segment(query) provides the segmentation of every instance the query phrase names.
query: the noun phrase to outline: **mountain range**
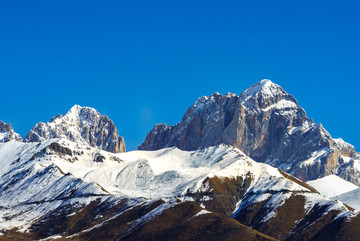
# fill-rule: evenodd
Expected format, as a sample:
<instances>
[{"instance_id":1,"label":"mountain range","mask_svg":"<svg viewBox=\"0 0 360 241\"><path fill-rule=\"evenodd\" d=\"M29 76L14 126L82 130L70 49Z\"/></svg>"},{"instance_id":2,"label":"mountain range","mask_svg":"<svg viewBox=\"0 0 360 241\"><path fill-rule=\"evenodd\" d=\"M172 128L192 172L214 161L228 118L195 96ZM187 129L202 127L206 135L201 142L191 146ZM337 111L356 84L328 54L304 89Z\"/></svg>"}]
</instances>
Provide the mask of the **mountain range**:
<instances>
[{"instance_id":1,"label":"mountain range","mask_svg":"<svg viewBox=\"0 0 360 241\"><path fill-rule=\"evenodd\" d=\"M340 139L333 139L323 126L309 119L294 97L269 80L262 80L238 95L230 93L223 95L217 93L197 99L177 125L158 124L150 131L137 151L125 152L125 142L112 121L92 108L75 105L63 116L59 114L46 123L38 122L23 139L9 125L0 121L0 240L241 240L360 240L358 202L360 179L360 156L352 145Z\"/></svg>"}]
</instances>

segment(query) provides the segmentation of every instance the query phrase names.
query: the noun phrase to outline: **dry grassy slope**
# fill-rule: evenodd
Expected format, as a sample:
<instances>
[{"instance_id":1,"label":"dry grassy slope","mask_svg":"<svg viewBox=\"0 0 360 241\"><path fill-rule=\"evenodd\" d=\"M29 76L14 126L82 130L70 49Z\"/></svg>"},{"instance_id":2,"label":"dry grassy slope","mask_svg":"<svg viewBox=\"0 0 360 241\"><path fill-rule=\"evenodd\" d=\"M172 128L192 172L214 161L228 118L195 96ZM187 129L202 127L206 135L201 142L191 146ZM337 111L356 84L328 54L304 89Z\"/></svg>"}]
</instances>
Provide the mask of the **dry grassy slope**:
<instances>
[{"instance_id":1,"label":"dry grassy slope","mask_svg":"<svg viewBox=\"0 0 360 241\"><path fill-rule=\"evenodd\" d=\"M235 217L239 222L252 227L259 231L280 239L285 239L294 227L297 220L299 220L305 216L305 211L304 209L305 201L303 196L295 195L295 193L286 201L286 205L280 206L277 210L277 215L270 219L268 223L263 223L259 222L269 211L269 207L266 206L271 197L267 200L260 202L251 204L248 208L241 210ZM230 216L235 211L236 205L239 200L247 200L251 198L252 194L245 194L251 182L250 174L244 181L241 177L233 178L221 178L217 177L209 178L205 180L210 187L211 192L205 193L198 193L195 202L205 205L206 209L210 210L216 213L223 214ZM201 197L205 195L211 198L209 201L202 201ZM277 193L271 193L274 195Z\"/></svg>"},{"instance_id":2,"label":"dry grassy slope","mask_svg":"<svg viewBox=\"0 0 360 241\"><path fill-rule=\"evenodd\" d=\"M148 203L140 203L137 205L129 206L126 199L125 199L115 204L112 202L101 202L98 200L92 202L84 206L74 208L69 205L52 211L47 215L43 217L31 226L29 233L20 233L15 230L5 231L5 237L11 240L35 240L47 238L53 235L60 235L64 237L58 240L113 240L117 238L126 231L132 221L135 221L147 213L164 203L164 202L160 200ZM99 228L95 228L95 232L90 230L99 224ZM122 214L114 219L113 219L117 214ZM89 229L89 232L80 233Z\"/></svg>"},{"instance_id":3,"label":"dry grassy slope","mask_svg":"<svg viewBox=\"0 0 360 241\"><path fill-rule=\"evenodd\" d=\"M237 203L243 198L245 193L249 187L252 180L250 174L244 179L241 177L236 177L231 178L227 177L223 178L220 178L216 176L211 178L206 178L203 182L203 186L208 186L210 191L193 193L188 193L187 196L193 198L196 203L204 205L206 209L216 213L228 216L231 216L235 208ZM204 199L204 197L208 197L210 199Z\"/></svg>"},{"instance_id":4,"label":"dry grassy slope","mask_svg":"<svg viewBox=\"0 0 360 241\"><path fill-rule=\"evenodd\" d=\"M338 234L336 240L342 240L341 234L345 229L352 233L352 237L360 237L360 233L356 229L356 225L357 219L347 222L343 221L336 228L332 228L338 223L331 223L340 212L339 210L335 210L327 212L328 205L316 205L310 210L305 210L306 200L306 194L301 192L289 192L286 194L291 194L288 199L284 199L284 203L277 207L272 206L270 201L276 194L283 194L287 192L269 192L270 196L267 199L260 202L251 202L251 198L256 194L250 192L246 193L251 183L251 174L244 178L239 177L233 178L223 178L215 177L204 180L203 185L209 187L207 192L189 193L188 196L193 198L195 202L206 207L206 209L221 215L230 216L235 210L238 201L246 202L250 200L250 205L245 208L240 210L234 217L239 222L280 240L319 240L330 233L335 234L335 229ZM316 190L310 187L305 183L297 179L292 176L282 172L285 178L289 179L304 187L309 188L308 194L319 194ZM276 213L264 223L263 218L272 211ZM204 196L210 198L204 200ZM330 229L332 231L325 231Z\"/></svg>"},{"instance_id":5,"label":"dry grassy slope","mask_svg":"<svg viewBox=\"0 0 360 241\"><path fill-rule=\"evenodd\" d=\"M125 201L111 208L105 204L95 201L85 206L74 209L69 207L68 209L56 210L40 220L32 227L31 232L27 234L19 233L14 230L5 233L5 237L1 237L0 240L22 240L26 241L31 240L36 240L48 237L55 234L64 236L55 240L146 240L254 240L277 240L248 227L227 216L214 213L211 213L195 216L199 211L203 210L199 205L194 202L180 202L172 208L167 209L144 225L140 225L128 232L129 228L134 222L165 202L160 200L148 204L140 205L133 207L126 207ZM101 223L102 225L89 230L83 233L79 233L94 226ZM121 212L121 214L115 218L111 219L115 214ZM100 213L105 216L97 218ZM68 216L74 212L77 214Z\"/></svg>"},{"instance_id":6,"label":"dry grassy slope","mask_svg":"<svg viewBox=\"0 0 360 241\"><path fill-rule=\"evenodd\" d=\"M360 217L358 214L350 220L348 220L345 218L341 218L336 220L324 228L312 238L312 241L333 240L340 240L347 241L360 240Z\"/></svg>"},{"instance_id":7,"label":"dry grassy slope","mask_svg":"<svg viewBox=\"0 0 360 241\"><path fill-rule=\"evenodd\" d=\"M0 235L0 241L11 241L11 239L5 237L1 237Z\"/></svg>"},{"instance_id":8,"label":"dry grassy slope","mask_svg":"<svg viewBox=\"0 0 360 241\"><path fill-rule=\"evenodd\" d=\"M281 240L322 240L314 238L317 236L322 237L326 234L329 227L337 226L337 224L333 223L334 218L340 214L340 210L334 210L327 212L328 205L322 206L316 205L310 210L305 210L305 197L301 194L293 194L290 198L286 199L284 203L276 209L276 215L264 223L263 218L269 211L268 202L270 199L258 203L254 203L246 209L242 210L236 215L235 219L244 224L254 228L259 231ZM356 231L350 228L355 225L344 224L345 229L351 229L352 235L359 237ZM338 232L333 229L330 232L334 234ZM339 238L333 240L344 240Z\"/></svg>"},{"instance_id":9,"label":"dry grassy slope","mask_svg":"<svg viewBox=\"0 0 360 241\"><path fill-rule=\"evenodd\" d=\"M193 202L184 202L166 210L160 215L150 222L141 227L137 230L129 235L121 239L129 241L136 240L177 240L181 241L192 240L245 240L277 240L270 237L237 222L229 217L222 215L211 213L194 216L201 210L200 206Z\"/></svg>"}]
</instances>

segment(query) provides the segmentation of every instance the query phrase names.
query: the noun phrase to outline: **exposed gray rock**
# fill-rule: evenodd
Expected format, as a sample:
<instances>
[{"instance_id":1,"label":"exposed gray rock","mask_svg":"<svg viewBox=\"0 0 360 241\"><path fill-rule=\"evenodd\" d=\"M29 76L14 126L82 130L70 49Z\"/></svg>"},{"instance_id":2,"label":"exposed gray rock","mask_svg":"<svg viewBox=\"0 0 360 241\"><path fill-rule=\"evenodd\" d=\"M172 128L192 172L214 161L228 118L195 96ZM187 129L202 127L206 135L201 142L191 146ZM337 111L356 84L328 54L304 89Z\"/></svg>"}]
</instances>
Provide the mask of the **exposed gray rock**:
<instances>
[{"instance_id":1,"label":"exposed gray rock","mask_svg":"<svg viewBox=\"0 0 360 241\"><path fill-rule=\"evenodd\" d=\"M63 116L62 115L58 115L52 118L49 122L45 123L39 122L35 126L26 136L24 140L26 142L37 142L52 138L65 138L72 141L90 145L90 146L99 148L108 151L116 153L119 152L125 152L125 143L123 137L119 136L118 131L114 123L106 116L101 115L98 111L92 108L75 105Z\"/></svg>"},{"instance_id":2,"label":"exposed gray rock","mask_svg":"<svg viewBox=\"0 0 360 241\"><path fill-rule=\"evenodd\" d=\"M21 136L13 130L10 124L4 123L4 122L0 120L0 143L8 142L13 140L21 142L22 140Z\"/></svg>"},{"instance_id":3,"label":"exposed gray rock","mask_svg":"<svg viewBox=\"0 0 360 241\"><path fill-rule=\"evenodd\" d=\"M346 142L341 138L337 138L339 139L333 139L337 148L338 149L339 149L343 157L344 156L352 157L356 158L357 156L357 152L356 154L354 146Z\"/></svg>"},{"instance_id":4,"label":"exposed gray rock","mask_svg":"<svg viewBox=\"0 0 360 241\"><path fill-rule=\"evenodd\" d=\"M283 90L280 86L273 83L269 80L264 80L250 87L239 96L229 93L225 96L217 93L207 97L201 97L189 108L179 123L173 126L168 126L164 124L158 124L148 134L144 142L139 146L139 150L154 150L174 146L184 150L193 150L222 143L235 146L257 161L268 163L294 175L304 181L311 180L330 174L341 174L337 173L345 163L341 156L356 156L354 147L341 140L334 140L321 124L316 124L308 118L305 112L298 104L295 98ZM360 177L349 176L348 180L360 185Z\"/></svg>"}]
</instances>

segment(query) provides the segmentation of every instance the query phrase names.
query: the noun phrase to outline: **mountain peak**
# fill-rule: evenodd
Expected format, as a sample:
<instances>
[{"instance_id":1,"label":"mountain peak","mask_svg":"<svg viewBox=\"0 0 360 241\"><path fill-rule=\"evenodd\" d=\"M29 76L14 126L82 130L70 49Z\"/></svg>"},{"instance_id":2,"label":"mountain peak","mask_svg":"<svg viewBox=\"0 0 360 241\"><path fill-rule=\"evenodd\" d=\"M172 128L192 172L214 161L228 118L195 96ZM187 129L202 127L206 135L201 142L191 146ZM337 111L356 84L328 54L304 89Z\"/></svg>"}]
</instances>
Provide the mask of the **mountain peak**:
<instances>
[{"instance_id":1,"label":"mountain peak","mask_svg":"<svg viewBox=\"0 0 360 241\"><path fill-rule=\"evenodd\" d=\"M108 118L108 116L102 115L95 109L90 107L82 107L78 105L74 105L64 116L58 115L50 119L50 121L46 123L39 122L35 126L26 136L24 140L26 142L36 142L54 138L65 138L73 141L78 142L112 152L125 152L125 144L123 138L119 136L118 131L113 121Z\"/></svg>"},{"instance_id":2,"label":"mountain peak","mask_svg":"<svg viewBox=\"0 0 360 241\"><path fill-rule=\"evenodd\" d=\"M266 79L264 79L259 82L253 85L252 85L244 91L241 95L242 98L246 100L250 98L251 97L256 97L260 95L261 95L262 98L269 98L273 96L286 94L286 93L282 88L282 87L274 83L270 80Z\"/></svg>"},{"instance_id":3,"label":"mountain peak","mask_svg":"<svg viewBox=\"0 0 360 241\"><path fill-rule=\"evenodd\" d=\"M75 104L75 105L71 107L65 115L69 113L69 114L72 113L77 113L83 108L85 108L79 105Z\"/></svg>"},{"instance_id":4,"label":"mountain peak","mask_svg":"<svg viewBox=\"0 0 360 241\"><path fill-rule=\"evenodd\" d=\"M82 110L86 110L94 112L98 112L97 110L91 107L83 106L85 107L76 104L75 105L71 107L69 111L66 113L78 113Z\"/></svg>"},{"instance_id":5,"label":"mountain peak","mask_svg":"<svg viewBox=\"0 0 360 241\"><path fill-rule=\"evenodd\" d=\"M95 109L91 107L83 107L79 105L75 105L63 116L69 120L76 120L80 118L85 115L89 117L90 116L101 116L101 114Z\"/></svg>"},{"instance_id":6,"label":"mountain peak","mask_svg":"<svg viewBox=\"0 0 360 241\"><path fill-rule=\"evenodd\" d=\"M262 79L259 83L264 85L267 84L274 84L271 80L267 79Z\"/></svg>"},{"instance_id":7,"label":"mountain peak","mask_svg":"<svg viewBox=\"0 0 360 241\"><path fill-rule=\"evenodd\" d=\"M6 142L14 140L16 141L20 141L21 143L22 139L21 136L12 129L11 125L4 122L0 120L0 143Z\"/></svg>"}]
</instances>

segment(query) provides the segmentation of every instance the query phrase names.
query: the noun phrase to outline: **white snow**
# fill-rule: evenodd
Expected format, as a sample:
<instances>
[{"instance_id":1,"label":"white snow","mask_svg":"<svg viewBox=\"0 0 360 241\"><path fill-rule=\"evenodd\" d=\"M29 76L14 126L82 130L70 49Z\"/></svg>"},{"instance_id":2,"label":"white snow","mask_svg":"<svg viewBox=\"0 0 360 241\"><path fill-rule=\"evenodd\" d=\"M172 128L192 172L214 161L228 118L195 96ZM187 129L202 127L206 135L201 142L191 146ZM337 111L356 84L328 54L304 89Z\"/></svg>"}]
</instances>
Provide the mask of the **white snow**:
<instances>
[{"instance_id":1,"label":"white snow","mask_svg":"<svg viewBox=\"0 0 360 241\"><path fill-rule=\"evenodd\" d=\"M51 241L51 240L63 238L63 236L59 235L55 235L48 237L49 238L41 239L41 241L45 241L50 240Z\"/></svg>"},{"instance_id":2,"label":"white snow","mask_svg":"<svg viewBox=\"0 0 360 241\"><path fill-rule=\"evenodd\" d=\"M14 170L15 161L20 155L22 160L29 160L34 153L39 152L52 142L57 142L79 153L84 153L71 158L60 155L48 155L17 170L15 175L21 178L26 174L30 177L37 173L42 173L46 170L47 175L41 176L36 180L37 184L27 183L25 178L16 191L8 194L5 198L14 197L10 203L16 204L29 199L38 200L44 198L50 199L62 190L70 190L81 183L74 183L71 178L78 178L92 184L92 192L96 193L98 189L103 193L121 196L150 198L154 199L177 196L182 196L187 190L194 191L205 191L209 188L203 185L203 181L208 177L246 177L250 172L252 180L251 187L253 192L261 192L270 188L274 191L283 189L299 191L307 189L283 177L277 169L265 164L255 162L237 149L229 146L223 145L212 147L197 151L182 151L176 148L169 148L156 151L137 151L115 154L82 145L77 144L65 139L51 139L40 144L34 143L13 143L0 145L0 174L4 174L10 170ZM93 157L97 154L102 154L105 158L104 162L95 162ZM58 185L48 186L50 176ZM34 193L42 185L43 192ZM25 189L30 191L22 195L18 194ZM121 162L113 161L113 157L119 158ZM68 172L71 176L60 177ZM21 166L21 160L17 165Z\"/></svg>"},{"instance_id":3,"label":"white snow","mask_svg":"<svg viewBox=\"0 0 360 241\"><path fill-rule=\"evenodd\" d=\"M285 203L286 199L291 198L289 197L293 194L289 193L279 193L277 194L272 196L270 200L267 202L266 207L268 208L268 212L262 220L262 222L265 222L276 216L277 213L275 209L281 206Z\"/></svg>"},{"instance_id":4,"label":"white snow","mask_svg":"<svg viewBox=\"0 0 360 241\"><path fill-rule=\"evenodd\" d=\"M99 195L104 198L114 197L147 200L155 200L159 199L168 200L166 205L161 206L138 221L135 225L149 220L174 204L171 200L176 197L182 200L190 200L185 194L189 191L193 193L211 191L209 186L204 180L209 177L230 178L240 177L251 180L247 193L253 197L251 201L258 202L271 198L269 205L279 206L287 196L287 192L297 191L302 193L310 190L283 177L279 170L263 163L258 163L246 156L239 150L231 146L221 145L194 151L183 151L176 148L168 148L156 151L136 151L115 154L70 141L66 139L52 139L39 143L28 143L12 142L0 144L0 187L4 188L0 196L0 221L12 217L9 221L0 222L0 229L6 229L14 227L21 227L20 231L25 231L31 224L31 220L35 220L52 210L67 203L74 205L85 205L99 197L90 195ZM72 156L56 153L47 147L54 142L72 150ZM102 155L105 159L101 162L93 161L97 155ZM211 200L211 196L204 195L202 202ZM282 196L270 196L271 192L280 192ZM243 201L238 207L249 205ZM274 213L268 213L267 218L271 218Z\"/></svg>"},{"instance_id":5,"label":"white snow","mask_svg":"<svg viewBox=\"0 0 360 241\"><path fill-rule=\"evenodd\" d=\"M354 168L355 169L359 171L360 171L360 160L353 160L354 162L353 166Z\"/></svg>"},{"instance_id":6,"label":"white snow","mask_svg":"<svg viewBox=\"0 0 360 241\"><path fill-rule=\"evenodd\" d=\"M289 135L290 133L291 135L296 133L299 132L302 134L307 132L308 131L312 128L316 126L316 124L308 120L309 121L306 121L301 125L297 127L291 127L288 131Z\"/></svg>"},{"instance_id":7,"label":"white snow","mask_svg":"<svg viewBox=\"0 0 360 241\"><path fill-rule=\"evenodd\" d=\"M354 146L346 142L341 138L336 138L338 139L333 139L337 145L341 148L353 148L354 150Z\"/></svg>"},{"instance_id":8,"label":"white snow","mask_svg":"<svg viewBox=\"0 0 360 241\"><path fill-rule=\"evenodd\" d=\"M141 225L143 225L147 223L154 218L160 214L165 210L175 206L177 204L176 200L171 200L157 207L148 213L147 213L143 216L132 223L130 227L125 232L125 233L129 232L135 228Z\"/></svg>"},{"instance_id":9,"label":"white snow","mask_svg":"<svg viewBox=\"0 0 360 241\"><path fill-rule=\"evenodd\" d=\"M354 214L354 212L349 210L341 201L329 199L317 194L311 193L305 193L304 195L306 199L305 206L304 206L308 213L313 210L311 209L316 206L319 208L319 206L325 206L326 208L325 210L322 214L322 216L326 215L329 211L335 210L339 211L336 217L333 218L333 220L337 219L341 217L349 217ZM307 225L310 225L316 221L317 220L311 220L313 221Z\"/></svg>"},{"instance_id":10,"label":"white snow","mask_svg":"<svg viewBox=\"0 0 360 241\"><path fill-rule=\"evenodd\" d=\"M0 142L4 142L1 140L3 140L8 137L8 132L0 132Z\"/></svg>"},{"instance_id":11,"label":"white snow","mask_svg":"<svg viewBox=\"0 0 360 241\"><path fill-rule=\"evenodd\" d=\"M0 143L2 143L9 140L10 139L21 141L22 138L21 137L18 133L15 133L12 129L11 131L5 132L0 131Z\"/></svg>"},{"instance_id":12,"label":"white snow","mask_svg":"<svg viewBox=\"0 0 360 241\"><path fill-rule=\"evenodd\" d=\"M77 156L78 160L73 163L61 158L54 156L52 162L64 172L89 182L96 183L112 194L119 195L124 195L132 197L142 197L154 199L165 197L180 196L188 189L192 191L200 190L205 191L206 187L203 186L203 182L206 178L215 176L226 177L246 176L249 172L253 175L253 185L257 185L256 191L260 191L267 188L271 182L273 190L287 188L290 190L303 190L304 188L286 179L283 179L281 174L277 169L264 164L257 163L244 155L242 152L235 148L223 145L216 147L210 147L203 150L195 151L182 151L176 148L169 148L156 151L134 151L125 153L115 154L102 151L100 153L105 156L104 162L93 162L92 152L80 148L79 150L85 153L81 156ZM110 156L115 156L124 161L120 163L112 161ZM98 152L100 150L93 149L91 150ZM71 144L71 142L63 140L67 143Z\"/></svg>"},{"instance_id":13,"label":"white snow","mask_svg":"<svg viewBox=\"0 0 360 241\"><path fill-rule=\"evenodd\" d=\"M300 164L300 166L307 165L314 165L316 163L321 161L320 159L331 150L327 147L325 147L317 151L312 152L310 158L304 161Z\"/></svg>"},{"instance_id":14,"label":"white snow","mask_svg":"<svg viewBox=\"0 0 360 241\"><path fill-rule=\"evenodd\" d=\"M355 209L360 210L360 188L357 188L357 189L341 194L337 196L333 197L333 199L338 200L350 206Z\"/></svg>"},{"instance_id":15,"label":"white snow","mask_svg":"<svg viewBox=\"0 0 360 241\"><path fill-rule=\"evenodd\" d=\"M198 212L198 213L193 216L194 217L195 217L206 214L213 213L207 210L202 210Z\"/></svg>"},{"instance_id":16,"label":"white snow","mask_svg":"<svg viewBox=\"0 0 360 241\"><path fill-rule=\"evenodd\" d=\"M335 175L329 175L312 181L308 181L307 184L311 185L313 187L318 191L320 192L320 194L328 198L331 198L342 194L359 188L359 187Z\"/></svg>"},{"instance_id":17,"label":"white snow","mask_svg":"<svg viewBox=\"0 0 360 241\"><path fill-rule=\"evenodd\" d=\"M265 95L271 96L281 87L275 84L270 80L266 79L264 79L259 82L251 86L242 93L242 95L245 99L258 93L261 92Z\"/></svg>"},{"instance_id":18,"label":"white snow","mask_svg":"<svg viewBox=\"0 0 360 241\"><path fill-rule=\"evenodd\" d=\"M277 109L281 110L282 109L286 109L297 108L297 104L290 100L283 99L278 102L263 109L262 110L262 111L266 111L265 112L273 109Z\"/></svg>"},{"instance_id":19,"label":"white snow","mask_svg":"<svg viewBox=\"0 0 360 241\"><path fill-rule=\"evenodd\" d=\"M352 159L351 157L343 156L341 156L345 164L349 163Z\"/></svg>"}]
</instances>

